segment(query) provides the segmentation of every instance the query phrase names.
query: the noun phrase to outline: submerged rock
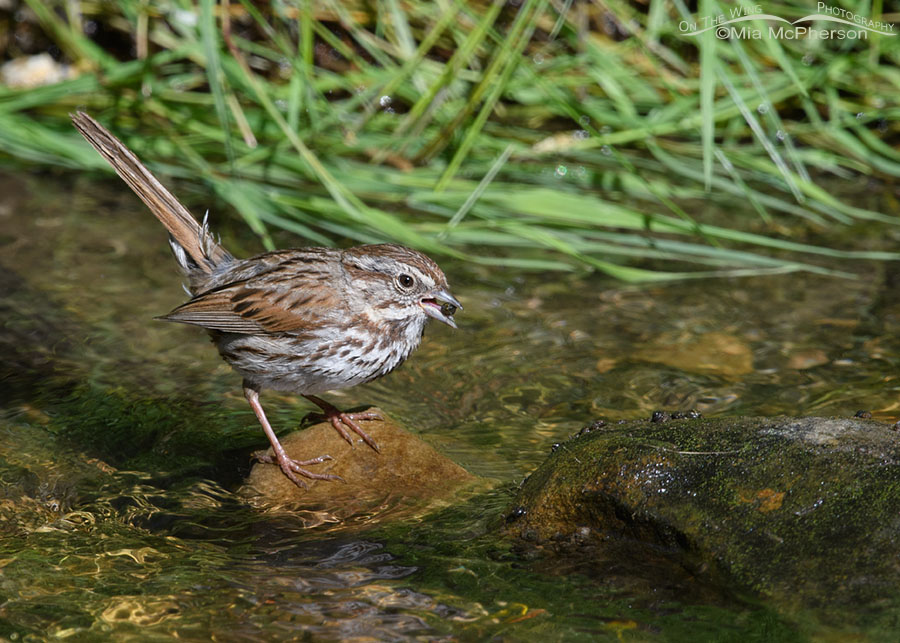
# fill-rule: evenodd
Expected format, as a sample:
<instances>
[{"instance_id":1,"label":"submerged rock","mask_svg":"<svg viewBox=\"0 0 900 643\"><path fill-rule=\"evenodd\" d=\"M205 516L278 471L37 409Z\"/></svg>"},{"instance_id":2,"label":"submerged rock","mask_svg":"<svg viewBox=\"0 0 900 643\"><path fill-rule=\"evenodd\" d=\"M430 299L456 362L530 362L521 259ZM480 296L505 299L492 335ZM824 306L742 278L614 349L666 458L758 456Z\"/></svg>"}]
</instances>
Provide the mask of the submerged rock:
<instances>
[{"instance_id":1,"label":"submerged rock","mask_svg":"<svg viewBox=\"0 0 900 643\"><path fill-rule=\"evenodd\" d=\"M608 425L602 423L557 446L549 458L525 481L506 516L505 531L535 549L576 549L581 556L608 556L603 552L624 542L675 557L692 571L719 571L743 587L780 600L782 605L824 606L838 603L873 606L892 599L900 587L900 434L889 425L870 420L778 417L754 418L686 419L663 422L634 421Z\"/></svg>"},{"instance_id":2,"label":"submerged rock","mask_svg":"<svg viewBox=\"0 0 900 643\"><path fill-rule=\"evenodd\" d=\"M666 333L648 340L632 354L632 358L664 365L687 372L705 374L715 374L729 378L736 378L753 372L753 353L747 341L737 336L719 332L710 332L694 336L677 333Z\"/></svg>"},{"instance_id":3,"label":"submerged rock","mask_svg":"<svg viewBox=\"0 0 900 643\"><path fill-rule=\"evenodd\" d=\"M288 455L299 461L326 454L332 456L333 460L307 467L313 472L336 474L344 481L304 480L309 488L301 489L287 479L276 465L258 463L253 466L242 493L265 505L288 505L318 512L324 521L335 521L363 513L369 514L400 506L420 505L422 501L445 497L477 478L439 453L429 445L391 420L380 409L370 409L380 413L384 419L361 422L361 426L378 444L381 451L377 453L352 433L356 443L352 446L342 439L328 422L323 422L284 437L281 441Z\"/></svg>"}]
</instances>

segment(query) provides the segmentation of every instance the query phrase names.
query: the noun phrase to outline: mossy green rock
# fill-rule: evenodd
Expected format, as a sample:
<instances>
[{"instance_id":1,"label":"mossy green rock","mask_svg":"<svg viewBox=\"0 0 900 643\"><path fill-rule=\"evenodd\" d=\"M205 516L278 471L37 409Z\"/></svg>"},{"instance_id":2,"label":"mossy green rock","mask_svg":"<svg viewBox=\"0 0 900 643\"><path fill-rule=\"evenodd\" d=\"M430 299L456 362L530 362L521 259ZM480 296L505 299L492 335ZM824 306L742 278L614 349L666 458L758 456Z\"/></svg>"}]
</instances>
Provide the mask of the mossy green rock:
<instances>
[{"instance_id":1,"label":"mossy green rock","mask_svg":"<svg viewBox=\"0 0 900 643\"><path fill-rule=\"evenodd\" d=\"M557 446L548 459L525 481L507 515L506 532L538 548L574 548L604 556L603 550L628 541L681 557L691 569L720 571L741 586L793 605L822 606L841 603L874 607L897 595L900 584L900 435L890 426L872 420L775 417L672 420L667 422L636 421L601 426Z\"/></svg>"}]
</instances>

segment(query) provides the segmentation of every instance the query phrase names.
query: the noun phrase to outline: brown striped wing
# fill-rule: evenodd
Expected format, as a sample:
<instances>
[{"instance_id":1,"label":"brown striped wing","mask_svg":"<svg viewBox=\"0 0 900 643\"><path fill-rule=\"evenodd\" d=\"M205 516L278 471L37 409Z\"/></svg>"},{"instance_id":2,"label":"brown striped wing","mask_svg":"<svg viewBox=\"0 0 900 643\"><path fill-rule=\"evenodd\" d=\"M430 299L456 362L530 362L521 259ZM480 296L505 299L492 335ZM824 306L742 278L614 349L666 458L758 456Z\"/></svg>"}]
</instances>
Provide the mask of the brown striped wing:
<instances>
[{"instance_id":1,"label":"brown striped wing","mask_svg":"<svg viewBox=\"0 0 900 643\"><path fill-rule=\"evenodd\" d=\"M159 319L195 325L224 332L247 334L266 334L298 332L327 325L328 321L341 307L341 300L328 278L327 264L320 267L307 264L298 266L296 262L287 262L259 275L217 287L192 299Z\"/></svg>"}]
</instances>

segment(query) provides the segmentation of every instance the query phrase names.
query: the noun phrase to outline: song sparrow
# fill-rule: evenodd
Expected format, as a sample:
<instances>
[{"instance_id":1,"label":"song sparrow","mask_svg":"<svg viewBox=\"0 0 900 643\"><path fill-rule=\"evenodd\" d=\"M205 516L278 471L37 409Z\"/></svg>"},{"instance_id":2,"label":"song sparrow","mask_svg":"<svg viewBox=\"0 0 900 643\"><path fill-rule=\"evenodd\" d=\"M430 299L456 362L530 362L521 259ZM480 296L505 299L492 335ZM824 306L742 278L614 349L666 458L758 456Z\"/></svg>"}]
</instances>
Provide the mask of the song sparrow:
<instances>
[{"instance_id":1,"label":"song sparrow","mask_svg":"<svg viewBox=\"0 0 900 643\"><path fill-rule=\"evenodd\" d=\"M71 117L75 126L167 228L175 258L187 278L190 300L159 319L201 326L208 331L223 358L243 376L243 392L271 443L274 455L259 459L276 464L297 486L306 487L296 474L312 479L332 480L339 476L311 472L304 467L331 459L326 455L299 462L288 457L268 421L258 398L262 388L299 393L321 408L337 432L352 445L348 428L375 450L379 447L356 421L378 417L373 413L345 414L315 394L371 381L397 368L419 344L426 321L430 317L456 328L453 315L460 304L449 291L445 275L433 261L420 252L395 244L364 245L343 250L321 247L299 248L270 252L242 260L236 259L212 237L205 217L202 226L117 138L82 111Z\"/></svg>"}]
</instances>

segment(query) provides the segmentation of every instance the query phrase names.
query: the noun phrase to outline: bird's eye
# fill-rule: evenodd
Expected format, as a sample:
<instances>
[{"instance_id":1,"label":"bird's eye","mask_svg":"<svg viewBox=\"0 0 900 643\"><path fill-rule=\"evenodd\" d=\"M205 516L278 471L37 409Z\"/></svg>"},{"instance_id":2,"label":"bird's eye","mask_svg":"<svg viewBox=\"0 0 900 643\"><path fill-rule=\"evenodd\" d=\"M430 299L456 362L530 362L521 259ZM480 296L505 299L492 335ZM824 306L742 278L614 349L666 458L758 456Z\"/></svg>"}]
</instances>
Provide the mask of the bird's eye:
<instances>
[{"instance_id":1,"label":"bird's eye","mask_svg":"<svg viewBox=\"0 0 900 643\"><path fill-rule=\"evenodd\" d=\"M400 287L404 289L409 289L416 283L413 277L407 274L402 274L397 277L397 282Z\"/></svg>"}]
</instances>

